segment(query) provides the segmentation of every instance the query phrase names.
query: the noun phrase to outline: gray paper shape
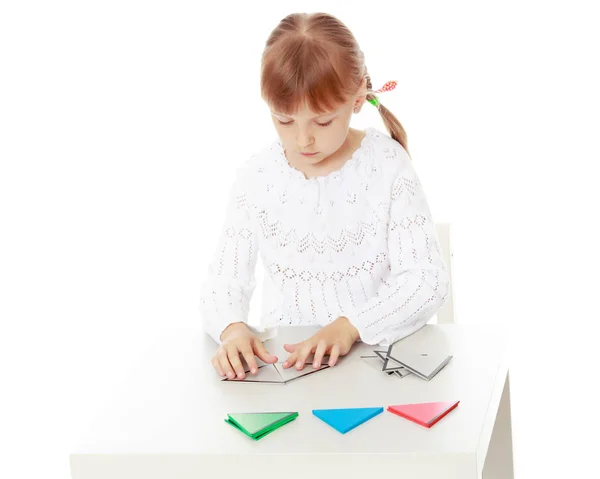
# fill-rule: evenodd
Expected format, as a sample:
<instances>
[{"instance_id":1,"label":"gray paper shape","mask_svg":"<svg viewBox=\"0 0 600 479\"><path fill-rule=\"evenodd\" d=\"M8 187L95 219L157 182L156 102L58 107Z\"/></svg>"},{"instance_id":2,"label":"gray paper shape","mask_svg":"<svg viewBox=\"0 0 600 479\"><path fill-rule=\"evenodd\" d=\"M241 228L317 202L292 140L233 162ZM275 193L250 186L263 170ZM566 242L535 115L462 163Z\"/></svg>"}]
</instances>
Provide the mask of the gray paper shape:
<instances>
[{"instance_id":1,"label":"gray paper shape","mask_svg":"<svg viewBox=\"0 0 600 479\"><path fill-rule=\"evenodd\" d=\"M445 367L452 358L452 356L445 353L407 353L395 350L391 352L390 358L401 364L407 369L418 376L428 381L432 379L439 371Z\"/></svg>"},{"instance_id":2,"label":"gray paper shape","mask_svg":"<svg viewBox=\"0 0 600 479\"><path fill-rule=\"evenodd\" d=\"M263 366L258 369L257 374L253 375L251 373L247 373L244 379L238 379L237 377L233 379L229 379L228 377L224 378L223 381L236 382L254 382L277 383L284 384L284 381L279 373L275 368L274 365L268 364Z\"/></svg>"}]
</instances>

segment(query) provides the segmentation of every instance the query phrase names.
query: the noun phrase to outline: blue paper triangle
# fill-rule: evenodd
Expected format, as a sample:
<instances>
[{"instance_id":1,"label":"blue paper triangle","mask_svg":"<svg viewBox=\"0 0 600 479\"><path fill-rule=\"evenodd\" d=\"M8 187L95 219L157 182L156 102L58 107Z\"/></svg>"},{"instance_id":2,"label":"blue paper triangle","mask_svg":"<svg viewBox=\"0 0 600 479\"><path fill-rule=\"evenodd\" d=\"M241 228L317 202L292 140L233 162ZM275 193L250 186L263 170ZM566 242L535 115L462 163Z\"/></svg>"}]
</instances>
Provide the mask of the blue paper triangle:
<instances>
[{"instance_id":1,"label":"blue paper triangle","mask_svg":"<svg viewBox=\"0 0 600 479\"><path fill-rule=\"evenodd\" d=\"M383 407L376 407L374 408L357 408L335 409L326 409L314 410L312 411L314 415L334 428L343 434L383 412Z\"/></svg>"}]
</instances>

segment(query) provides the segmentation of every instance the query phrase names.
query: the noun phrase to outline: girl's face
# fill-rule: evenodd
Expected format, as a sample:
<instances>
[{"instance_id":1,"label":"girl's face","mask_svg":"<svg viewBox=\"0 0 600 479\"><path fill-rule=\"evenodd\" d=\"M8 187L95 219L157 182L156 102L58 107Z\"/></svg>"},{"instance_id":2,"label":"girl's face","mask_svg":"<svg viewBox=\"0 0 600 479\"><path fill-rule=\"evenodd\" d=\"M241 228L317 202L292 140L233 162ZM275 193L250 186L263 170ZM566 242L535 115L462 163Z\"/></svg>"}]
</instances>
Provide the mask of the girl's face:
<instances>
[{"instance_id":1,"label":"girl's face","mask_svg":"<svg viewBox=\"0 0 600 479\"><path fill-rule=\"evenodd\" d=\"M349 101L332 111L322 115L314 113L305 105L297 111L293 117L271 110L273 122L285 151L287 159L292 165L315 166L338 151L343 151L347 139L351 117L355 108L360 109L366 97L366 92L354 97ZM314 154L308 156L302 153Z\"/></svg>"}]
</instances>

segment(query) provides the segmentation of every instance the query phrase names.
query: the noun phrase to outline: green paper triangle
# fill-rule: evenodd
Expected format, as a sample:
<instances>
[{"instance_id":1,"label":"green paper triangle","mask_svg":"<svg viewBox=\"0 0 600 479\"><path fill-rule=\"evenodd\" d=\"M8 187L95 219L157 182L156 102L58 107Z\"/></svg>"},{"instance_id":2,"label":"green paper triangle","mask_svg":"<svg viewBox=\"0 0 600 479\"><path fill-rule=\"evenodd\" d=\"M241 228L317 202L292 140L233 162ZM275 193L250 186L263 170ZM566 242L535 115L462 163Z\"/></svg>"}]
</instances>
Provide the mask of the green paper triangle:
<instances>
[{"instance_id":1,"label":"green paper triangle","mask_svg":"<svg viewBox=\"0 0 600 479\"><path fill-rule=\"evenodd\" d=\"M228 414L228 418L224 421L226 422L244 433L254 439L259 439L287 423L293 420L298 416L298 412L283 412L281 413L242 413Z\"/></svg>"}]
</instances>

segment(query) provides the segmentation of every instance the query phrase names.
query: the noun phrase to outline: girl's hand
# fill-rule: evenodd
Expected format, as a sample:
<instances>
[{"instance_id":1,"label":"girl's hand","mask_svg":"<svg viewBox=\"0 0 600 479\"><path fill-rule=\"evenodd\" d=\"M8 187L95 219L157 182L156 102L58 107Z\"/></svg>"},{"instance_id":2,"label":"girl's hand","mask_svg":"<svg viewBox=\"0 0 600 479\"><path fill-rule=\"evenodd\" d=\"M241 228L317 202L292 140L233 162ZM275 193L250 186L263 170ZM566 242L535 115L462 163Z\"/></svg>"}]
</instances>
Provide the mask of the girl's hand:
<instances>
[{"instance_id":1,"label":"girl's hand","mask_svg":"<svg viewBox=\"0 0 600 479\"><path fill-rule=\"evenodd\" d=\"M229 379L233 379L237 376L240 379L244 379L245 375L244 368L239 355L241 354L250 368L252 374L256 374L258 370L258 366L255 359L255 355L266 363L275 363L278 358L269 354L261 340L249 329L245 323L233 323L224 330L220 338L222 343L219 347L211 362L218 373L222 376L227 375Z\"/></svg>"},{"instance_id":2,"label":"girl's hand","mask_svg":"<svg viewBox=\"0 0 600 479\"><path fill-rule=\"evenodd\" d=\"M283 365L284 368L288 368L295 364L297 370L302 370L309 354L314 353L313 364L313 368L319 368L324 355L329 354L329 366L335 366L339 356L344 356L350 351L353 345L360 337L358 330L354 327L346 317L341 317L324 327L314 335L306 340L295 344L285 344L284 347L291 354Z\"/></svg>"}]
</instances>

